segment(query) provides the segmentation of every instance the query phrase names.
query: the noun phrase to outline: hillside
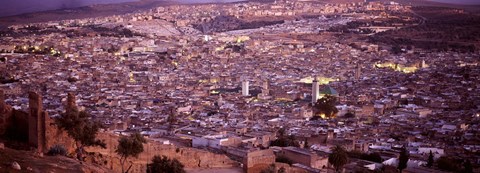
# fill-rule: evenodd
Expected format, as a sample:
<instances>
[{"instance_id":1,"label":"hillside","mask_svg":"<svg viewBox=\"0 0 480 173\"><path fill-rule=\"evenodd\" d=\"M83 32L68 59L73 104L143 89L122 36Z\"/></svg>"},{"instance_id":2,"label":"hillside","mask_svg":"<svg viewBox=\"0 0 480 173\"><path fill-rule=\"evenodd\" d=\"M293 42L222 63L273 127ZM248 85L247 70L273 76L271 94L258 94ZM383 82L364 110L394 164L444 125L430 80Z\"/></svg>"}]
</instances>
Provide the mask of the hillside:
<instances>
[{"instance_id":1,"label":"hillside","mask_svg":"<svg viewBox=\"0 0 480 173\"><path fill-rule=\"evenodd\" d=\"M107 149L95 148L88 148L86 152L91 152L87 157L86 162L81 163L75 159L63 156L39 156L32 151L18 150L8 148L0 149L0 173L7 173L23 172L30 169L28 172L68 172L75 173L106 172L119 172L121 167L119 161L119 157L114 152L119 136L105 133L99 133L99 139L104 140L107 145ZM138 173L145 172L147 163L151 160L154 155L164 155L169 157L178 159L185 167L190 172L214 171L225 172L242 172L239 164L222 154L217 154L203 150L186 147L178 147L171 145L163 145L150 140L144 147L144 152L137 158L130 158L129 162L133 163L131 173ZM16 161L21 167L21 171L13 170L11 164Z\"/></svg>"},{"instance_id":2,"label":"hillside","mask_svg":"<svg viewBox=\"0 0 480 173\"><path fill-rule=\"evenodd\" d=\"M30 151L15 150L9 148L0 149L0 173L4 173L31 172L58 172L81 173L87 172L85 173L103 172L108 173L112 171L98 165L87 163L81 163L74 159L63 156L45 156L41 157L37 155ZM19 171L12 168L11 165L13 162L17 162L21 166L21 170Z\"/></svg>"}]
</instances>

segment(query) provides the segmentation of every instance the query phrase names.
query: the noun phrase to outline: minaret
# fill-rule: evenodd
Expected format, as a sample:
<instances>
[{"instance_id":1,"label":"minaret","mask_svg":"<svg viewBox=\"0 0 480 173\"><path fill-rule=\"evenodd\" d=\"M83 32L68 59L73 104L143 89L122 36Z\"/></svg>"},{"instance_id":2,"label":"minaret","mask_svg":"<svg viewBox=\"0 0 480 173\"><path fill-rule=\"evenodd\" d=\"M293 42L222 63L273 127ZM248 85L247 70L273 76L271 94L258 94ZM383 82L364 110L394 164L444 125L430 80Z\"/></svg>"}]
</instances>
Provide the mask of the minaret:
<instances>
[{"instance_id":1,"label":"minaret","mask_svg":"<svg viewBox=\"0 0 480 173\"><path fill-rule=\"evenodd\" d=\"M425 60L422 60L420 67L421 68L426 68L426 64Z\"/></svg>"},{"instance_id":2,"label":"minaret","mask_svg":"<svg viewBox=\"0 0 480 173\"><path fill-rule=\"evenodd\" d=\"M359 80L361 76L361 66L357 64L355 74L355 80Z\"/></svg>"},{"instance_id":3,"label":"minaret","mask_svg":"<svg viewBox=\"0 0 480 173\"><path fill-rule=\"evenodd\" d=\"M223 100L222 94L219 94L219 97L217 101L217 105L220 107L223 106L224 101Z\"/></svg>"},{"instance_id":4,"label":"minaret","mask_svg":"<svg viewBox=\"0 0 480 173\"><path fill-rule=\"evenodd\" d=\"M319 83L316 77L315 78L312 83L312 102L313 104L316 103L319 98Z\"/></svg>"},{"instance_id":5,"label":"minaret","mask_svg":"<svg viewBox=\"0 0 480 173\"><path fill-rule=\"evenodd\" d=\"M246 79L245 78L242 82L242 96L249 96L249 81Z\"/></svg>"},{"instance_id":6,"label":"minaret","mask_svg":"<svg viewBox=\"0 0 480 173\"><path fill-rule=\"evenodd\" d=\"M264 80L263 83L262 89L265 90L269 90L269 84L268 80Z\"/></svg>"}]
</instances>

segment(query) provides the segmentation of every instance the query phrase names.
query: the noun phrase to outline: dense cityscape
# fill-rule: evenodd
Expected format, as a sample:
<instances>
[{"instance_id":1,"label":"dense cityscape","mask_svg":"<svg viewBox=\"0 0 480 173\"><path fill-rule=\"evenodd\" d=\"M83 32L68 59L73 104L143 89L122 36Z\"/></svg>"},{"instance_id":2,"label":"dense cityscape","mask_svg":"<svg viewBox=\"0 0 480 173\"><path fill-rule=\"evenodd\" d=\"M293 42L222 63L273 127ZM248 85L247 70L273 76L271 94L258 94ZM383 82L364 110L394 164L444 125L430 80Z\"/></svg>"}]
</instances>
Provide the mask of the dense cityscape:
<instances>
[{"instance_id":1,"label":"dense cityscape","mask_svg":"<svg viewBox=\"0 0 480 173\"><path fill-rule=\"evenodd\" d=\"M0 32L0 137L0 172L28 171L33 172L154 172L156 154L181 165L183 172L425 172L478 172L480 164L480 21L479 13L467 9L417 5L400 1L322 1L278 0L273 2L249 2L163 5L130 13L86 18L59 20L11 25ZM122 140L132 140L141 139L139 154L121 154ZM86 129L95 129L93 136L85 135ZM65 156L52 156L60 148ZM68 13L80 13L72 9Z\"/></svg>"}]
</instances>

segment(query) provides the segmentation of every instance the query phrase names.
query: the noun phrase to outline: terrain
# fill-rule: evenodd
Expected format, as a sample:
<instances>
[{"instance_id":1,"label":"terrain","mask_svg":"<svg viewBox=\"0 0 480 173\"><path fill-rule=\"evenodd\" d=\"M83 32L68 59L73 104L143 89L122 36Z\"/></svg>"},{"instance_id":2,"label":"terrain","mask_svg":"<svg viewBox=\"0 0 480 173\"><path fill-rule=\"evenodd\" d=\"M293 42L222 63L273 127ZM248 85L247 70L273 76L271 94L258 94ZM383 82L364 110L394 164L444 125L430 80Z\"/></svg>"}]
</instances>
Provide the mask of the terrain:
<instances>
[{"instance_id":1,"label":"terrain","mask_svg":"<svg viewBox=\"0 0 480 173\"><path fill-rule=\"evenodd\" d=\"M369 38L372 43L385 43L393 46L406 47L415 47L429 50L446 51L448 50L466 52L472 52L479 48L480 48L480 16L476 13L472 13L457 9L442 7L428 7L424 6L420 7L413 7L413 11L425 19L418 25L409 27L405 27L397 30L391 30L373 35Z\"/></svg>"},{"instance_id":2,"label":"terrain","mask_svg":"<svg viewBox=\"0 0 480 173\"><path fill-rule=\"evenodd\" d=\"M52 21L66 20L86 18L90 18L131 13L138 11L151 9L155 7L179 4L178 2L149 0L142 0L144 1L131 2L127 2L115 4L103 4L93 5L75 8L52 10L40 12L28 13L19 15L0 17L0 29L13 25L20 24L43 22ZM397 2L404 4L410 4L416 6L424 6L447 7L464 9L469 11L480 12L480 5L463 5L442 3L422 0L398 0ZM359 2L363 2L360 0L320 0L321 3L336 3ZM252 2L270 3L274 0L248 0Z\"/></svg>"},{"instance_id":3,"label":"terrain","mask_svg":"<svg viewBox=\"0 0 480 173\"><path fill-rule=\"evenodd\" d=\"M41 156L36 155L30 151L16 150L8 148L3 148L5 149L0 149L0 173L9 173L26 172L27 170L30 172L68 172L73 173L96 172L102 172L107 173L112 171L98 165L87 163L81 163L77 160L68 157L62 156ZM21 166L21 170L16 170L11 167L12 162L17 162Z\"/></svg>"},{"instance_id":4,"label":"terrain","mask_svg":"<svg viewBox=\"0 0 480 173\"><path fill-rule=\"evenodd\" d=\"M34 152L29 150L25 147L19 150L18 148L13 149L6 147L0 150L0 173L8 172L9 173L21 172L27 170L35 172L70 172L74 173L79 172L85 173L86 172L102 172L106 173L111 172L120 172L119 156L116 155L114 151L119 137L113 134L99 133L99 139L104 140L107 145L107 149L96 148L92 147L87 149L88 153L86 161L82 163L75 159L73 154L69 154L68 157L64 156L40 156ZM130 158L132 165L132 172L145 172L147 164L154 155L164 155L169 157L178 159L185 167L188 172L208 172L214 170L220 172L242 172L239 168L238 163L221 154L217 154L202 150L184 147L176 147L172 145L163 145L153 141L149 141L144 147L144 152L137 158ZM21 171L16 170L11 167L13 162L17 162L21 167Z\"/></svg>"}]
</instances>

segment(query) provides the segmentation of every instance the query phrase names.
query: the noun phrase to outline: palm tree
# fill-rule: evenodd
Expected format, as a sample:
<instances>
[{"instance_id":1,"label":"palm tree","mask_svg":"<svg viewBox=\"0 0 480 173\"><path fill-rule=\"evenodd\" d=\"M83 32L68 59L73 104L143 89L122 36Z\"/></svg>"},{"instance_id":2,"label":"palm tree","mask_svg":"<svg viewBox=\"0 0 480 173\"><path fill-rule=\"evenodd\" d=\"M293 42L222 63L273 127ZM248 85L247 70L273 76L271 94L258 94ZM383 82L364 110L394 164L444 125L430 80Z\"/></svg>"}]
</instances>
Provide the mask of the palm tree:
<instances>
[{"instance_id":1,"label":"palm tree","mask_svg":"<svg viewBox=\"0 0 480 173\"><path fill-rule=\"evenodd\" d=\"M328 162L334 166L336 172L339 172L342 167L346 164L348 163L348 157L347 153L343 147L338 145L331 149L332 151L328 158Z\"/></svg>"}]
</instances>

